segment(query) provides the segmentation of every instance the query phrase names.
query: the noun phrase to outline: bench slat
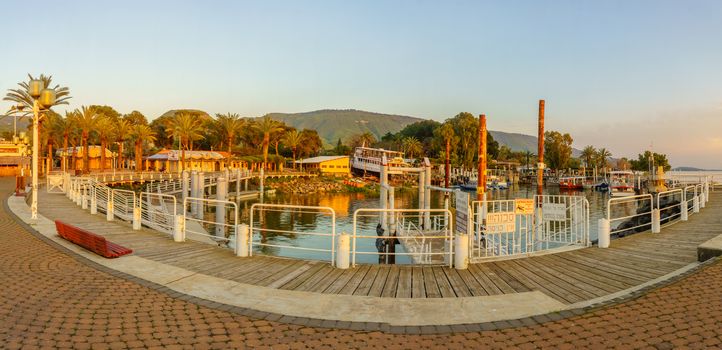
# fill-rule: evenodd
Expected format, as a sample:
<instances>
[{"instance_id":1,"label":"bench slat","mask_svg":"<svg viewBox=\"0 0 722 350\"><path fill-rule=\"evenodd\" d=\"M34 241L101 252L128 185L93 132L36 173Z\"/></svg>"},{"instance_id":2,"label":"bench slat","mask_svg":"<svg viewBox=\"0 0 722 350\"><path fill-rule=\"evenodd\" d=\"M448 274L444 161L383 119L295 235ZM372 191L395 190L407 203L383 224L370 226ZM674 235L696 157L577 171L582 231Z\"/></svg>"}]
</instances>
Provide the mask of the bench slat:
<instances>
[{"instance_id":1,"label":"bench slat","mask_svg":"<svg viewBox=\"0 0 722 350\"><path fill-rule=\"evenodd\" d=\"M104 237L55 219L56 229L60 236L65 239L107 258L113 258L132 253L132 249L124 247L108 241Z\"/></svg>"}]
</instances>

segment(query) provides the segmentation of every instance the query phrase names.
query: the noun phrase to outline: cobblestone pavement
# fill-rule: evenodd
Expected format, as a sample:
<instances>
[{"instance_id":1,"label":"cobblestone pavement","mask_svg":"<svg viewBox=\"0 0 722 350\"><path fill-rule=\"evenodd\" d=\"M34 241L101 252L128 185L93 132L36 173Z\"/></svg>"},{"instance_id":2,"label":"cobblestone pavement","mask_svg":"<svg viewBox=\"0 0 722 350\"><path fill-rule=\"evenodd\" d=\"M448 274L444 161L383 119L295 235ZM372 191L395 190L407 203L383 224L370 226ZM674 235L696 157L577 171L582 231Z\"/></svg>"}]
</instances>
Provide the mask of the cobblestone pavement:
<instances>
[{"instance_id":1,"label":"cobblestone pavement","mask_svg":"<svg viewBox=\"0 0 722 350\"><path fill-rule=\"evenodd\" d=\"M97 270L58 250L32 235L13 220L12 216L3 210L0 214L0 348L73 348L77 349L172 348L202 349L207 348L253 348L294 349L378 348L389 349L449 348L456 349L505 348L531 349L536 348L632 348L667 349L684 347L699 348L722 348L722 263L718 261L678 282L652 291L636 299L577 316L530 326L514 327L493 331L459 332L431 335L398 334L310 327L256 319L198 305Z\"/></svg>"}]
</instances>

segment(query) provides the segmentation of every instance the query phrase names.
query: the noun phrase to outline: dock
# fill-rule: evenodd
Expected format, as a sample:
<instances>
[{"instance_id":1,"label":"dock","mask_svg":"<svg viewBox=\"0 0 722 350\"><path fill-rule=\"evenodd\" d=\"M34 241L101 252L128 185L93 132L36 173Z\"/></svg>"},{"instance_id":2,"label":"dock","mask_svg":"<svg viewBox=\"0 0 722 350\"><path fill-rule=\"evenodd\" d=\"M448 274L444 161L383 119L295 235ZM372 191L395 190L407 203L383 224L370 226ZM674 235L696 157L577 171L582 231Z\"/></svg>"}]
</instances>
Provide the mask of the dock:
<instances>
[{"instance_id":1,"label":"dock","mask_svg":"<svg viewBox=\"0 0 722 350\"><path fill-rule=\"evenodd\" d=\"M285 290L321 293L398 298L451 298L507 294L535 291L539 291L565 304L574 304L606 296L650 282L697 262L697 247L722 233L722 192L712 192L706 209L690 217L689 221L676 223L657 234L645 232L614 240L608 249L592 247L559 253L507 260L470 264L466 271L439 266L362 265L346 270L333 268L330 263L258 255L246 258L236 257L230 249L192 241L176 243L168 235L144 228L134 231L130 223L117 220L108 222L104 215L93 215L77 206L62 194L40 192L40 214L50 219L59 219L104 236L114 242L133 249L135 255L161 263L236 282Z\"/></svg>"}]
</instances>

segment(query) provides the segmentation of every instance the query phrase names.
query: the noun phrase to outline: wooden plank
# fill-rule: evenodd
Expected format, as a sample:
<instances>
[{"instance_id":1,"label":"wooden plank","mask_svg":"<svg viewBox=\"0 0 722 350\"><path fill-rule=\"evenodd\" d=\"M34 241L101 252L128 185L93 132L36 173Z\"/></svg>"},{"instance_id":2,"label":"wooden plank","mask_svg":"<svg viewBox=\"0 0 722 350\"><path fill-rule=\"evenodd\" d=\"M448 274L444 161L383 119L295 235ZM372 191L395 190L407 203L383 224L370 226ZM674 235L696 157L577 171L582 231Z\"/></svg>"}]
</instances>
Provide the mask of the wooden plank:
<instances>
[{"instance_id":1,"label":"wooden plank","mask_svg":"<svg viewBox=\"0 0 722 350\"><path fill-rule=\"evenodd\" d=\"M513 288L515 292L526 292L532 290L526 286L510 274L506 272L504 267L505 261L499 261L497 262L492 262L487 264L488 267L502 279L511 287Z\"/></svg>"},{"instance_id":2,"label":"wooden plank","mask_svg":"<svg viewBox=\"0 0 722 350\"><path fill-rule=\"evenodd\" d=\"M566 280L574 282L574 285L598 297L606 295L619 290L596 280L588 277L593 273L582 274L577 273L566 265L560 266L557 261L548 259L542 256L540 256L538 260L550 271L556 271L557 276L564 276L568 279Z\"/></svg>"},{"instance_id":3,"label":"wooden plank","mask_svg":"<svg viewBox=\"0 0 722 350\"><path fill-rule=\"evenodd\" d=\"M425 286L422 268L418 266L412 266L411 269L411 298L426 298Z\"/></svg>"},{"instance_id":4,"label":"wooden plank","mask_svg":"<svg viewBox=\"0 0 722 350\"><path fill-rule=\"evenodd\" d=\"M321 280L311 289L309 291L321 293L327 288L345 272L346 270L343 269L333 268L333 270Z\"/></svg>"},{"instance_id":5,"label":"wooden plank","mask_svg":"<svg viewBox=\"0 0 722 350\"><path fill-rule=\"evenodd\" d=\"M413 283L412 282L412 268L408 266L403 266L399 268L398 286L396 292L396 298L412 298Z\"/></svg>"},{"instance_id":6,"label":"wooden plank","mask_svg":"<svg viewBox=\"0 0 722 350\"><path fill-rule=\"evenodd\" d=\"M294 290L317 272L325 267L329 265L322 263L317 263L309 269L287 283L280 287L280 289L290 290Z\"/></svg>"},{"instance_id":7,"label":"wooden plank","mask_svg":"<svg viewBox=\"0 0 722 350\"><path fill-rule=\"evenodd\" d=\"M425 266L420 268L423 273L423 278L425 289L427 299L428 298L438 298L442 297L442 295L433 272L433 267L427 267Z\"/></svg>"},{"instance_id":8,"label":"wooden plank","mask_svg":"<svg viewBox=\"0 0 722 350\"><path fill-rule=\"evenodd\" d=\"M317 284L332 272L332 271L336 269L329 264L323 264L323 267L293 290L304 291L309 291L313 289Z\"/></svg>"},{"instance_id":9,"label":"wooden plank","mask_svg":"<svg viewBox=\"0 0 722 350\"><path fill-rule=\"evenodd\" d=\"M353 295L359 295L366 296L369 292L380 269L379 265L372 265L367 273L361 281L356 289L353 293Z\"/></svg>"},{"instance_id":10,"label":"wooden plank","mask_svg":"<svg viewBox=\"0 0 722 350\"><path fill-rule=\"evenodd\" d=\"M365 277L370 269L371 265L362 265L344 287L340 290L339 294L343 294L352 295L355 291L358 286Z\"/></svg>"},{"instance_id":11,"label":"wooden plank","mask_svg":"<svg viewBox=\"0 0 722 350\"><path fill-rule=\"evenodd\" d=\"M391 269L396 267L393 265L381 265L375 279L373 284L369 290L367 295L372 296L381 297L386 281Z\"/></svg>"},{"instance_id":12,"label":"wooden plank","mask_svg":"<svg viewBox=\"0 0 722 350\"><path fill-rule=\"evenodd\" d=\"M544 279L549 283L557 286L576 296L576 298L571 301L576 302L594 298L595 295L575 285L575 281L571 281L563 276L556 275L553 271L538 264L533 264L526 259L519 259L515 262L517 263L533 273Z\"/></svg>"},{"instance_id":13,"label":"wooden plank","mask_svg":"<svg viewBox=\"0 0 722 350\"><path fill-rule=\"evenodd\" d=\"M268 276L262 280L258 281L257 285L266 286L282 278L292 272L296 270L303 265L305 265L305 261L301 260L296 260L291 264L286 266L282 269Z\"/></svg>"},{"instance_id":14,"label":"wooden plank","mask_svg":"<svg viewBox=\"0 0 722 350\"><path fill-rule=\"evenodd\" d=\"M338 294L348 283L356 274L361 272L361 268L362 266L357 267L345 270L343 274L337 279L328 287L322 292L326 293L333 294Z\"/></svg>"},{"instance_id":15,"label":"wooden plank","mask_svg":"<svg viewBox=\"0 0 722 350\"><path fill-rule=\"evenodd\" d=\"M551 297L565 303L571 303L575 300L577 300L577 296L576 296L561 288L560 288L553 284L549 283L545 280L522 266L511 260L507 267L509 271L522 281L533 290L538 290Z\"/></svg>"},{"instance_id":16,"label":"wooden plank","mask_svg":"<svg viewBox=\"0 0 722 350\"><path fill-rule=\"evenodd\" d=\"M464 283L468 288L472 296L480 296L489 295L487 291L483 287L476 279L473 275L471 271L467 268L466 270L455 270L456 274L462 279Z\"/></svg>"},{"instance_id":17,"label":"wooden plank","mask_svg":"<svg viewBox=\"0 0 722 350\"><path fill-rule=\"evenodd\" d=\"M384 288L382 292L382 297L392 297L390 298L396 297L396 293L399 285L401 266L400 268L397 264L390 267L390 268L384 284Z\"/></svg>"},{"instance_id":18,"label":"wooden plank","mask_svg":"<svg viewBox=\"0 0 722 350\"><path fill-rule=\"evenodd\" d=\"M492 284L497 287L496 289L500 290L502 294L507 294L516 293L513 287L512 287L492 270L490 268L486 262L481 264L476 264L480 272L485 275Z\"/></svg>"},{"instance_id":19,"label":"wooden plank","mask_svg":"<svg viewBox=\"0 0 722 350\"><path fill-rule=\"evenodd\" d=\"M480 264L470 264L469 269L472 273L472 275L481 285L488 295L492 295L505 294L502 290L494 284L492 280L486 275L486 272L481 269Z\"/></svg>"},{"instance_id":20,"label":"wooden plank","mask_svg":"<svg viewBox=\"0 0 722 350\"><path fill-rule=\"evenodd\" d=\"M441 267L440 270L443 274L444 279L447 281L454 296L463 297L468 297L472 295L462 278L459 275L457 270L453 268ZM439 283L440 276L436 276L438 285ZM444 290L442 290L442 294L445 297L448 297L444 295Z\"/></svg>"},{"instance_id":21,"label":"wooden plank","mask_svg":"<svg viewBox=\"0 0 722 350\"><path fill-rule=\"evenodd\" d=\"M266 284L267 287L272 288L279 288L284 285L296 278L300 275L311 269L314 266L305 262L299 266L300 265L294 265L295 268L291 269L288 273L276 279L272 282Z\"/></svg>"},{"instance_id":22,"label":"wooden plank","mask_svg":"<svg viewBox=\"0 0 722 350\"><path fill-rule=\"evenodd\" d=\"M447 277L445 270L453 270L452 268L436 266L431 267L431 271L435 280L441 295L441 296L446 298L451 297L456 297L457 295L454 288ZM460 288L460 289L467 288L463 284Z\"/></svg>"},{"instance_id":23,"label":"wooden plank","mask_svg":"<svg viewBox=\"0 0 722 350\"><path fill-rule=\"evenodd\" d=\"M604 289L616 291L626 289L635 285L635 283L629 283L619 280L618 276L611 274L604 269L596 268L591 268L585 265L571 261L555 255L547 255L546 258L552 261L554 265L562 266L566 269L574 273L585 276L601 283L600 287ZM624 277L620 279L626 280Z\"/></svg>"}]
</instances>

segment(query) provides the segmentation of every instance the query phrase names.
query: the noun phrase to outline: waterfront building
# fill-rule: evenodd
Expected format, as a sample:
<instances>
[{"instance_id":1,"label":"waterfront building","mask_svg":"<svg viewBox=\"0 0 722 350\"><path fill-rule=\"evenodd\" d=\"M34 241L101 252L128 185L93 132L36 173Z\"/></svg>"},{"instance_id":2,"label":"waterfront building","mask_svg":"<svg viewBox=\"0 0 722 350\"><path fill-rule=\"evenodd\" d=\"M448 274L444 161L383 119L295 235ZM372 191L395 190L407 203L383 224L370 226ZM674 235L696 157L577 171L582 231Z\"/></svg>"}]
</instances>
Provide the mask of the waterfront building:
<instances>
[{"instance_id":1,"label":"waterfront building","mask_svg":"<svg viewBox=\"0 0 722 350\"><path fill-rule=\"evenodd\" d=\"M300 160L296 161L296 163L301 165L304 170L315 171L325 175L342 176L348 177L350 175L349 156L318 156Z\"/></svg>"},{"instance_id":2,"label":"waterfront building","mask_svg":"<svg viewBox=\"0 0 722 350\"><path fill-rule=\"evenodd\" d=\"M83 169L83 158L84 150L82 146L78 146L73 149L73 147L66 148L59 148L55 150L55 155L60 158L64 156L67 157L70 169ZM101 147L96 145L90 145L88 153L89 155L89 170L99 170L101 167ZM113 152L107 148L105 150L105 169L112 169L117 153ZM73 154L75 155L75 165L72 160Z\"/></svg>"},{"instance_id":3,"label":"waterfront building","mask_svg":"<svg viewBox=\"0 0 722 350\"><path fill-rule=\"evenodd\" d=\"M4 140L0 141L0 176L13 176L21 174L21 169L25 168L28 172L25 174L30 174L28 170L30 163L30 158L28 150L27 142L23 143L16 138L14 141L6 141Z\"/></svg>"}]
</instances>

